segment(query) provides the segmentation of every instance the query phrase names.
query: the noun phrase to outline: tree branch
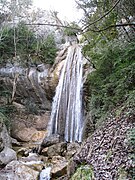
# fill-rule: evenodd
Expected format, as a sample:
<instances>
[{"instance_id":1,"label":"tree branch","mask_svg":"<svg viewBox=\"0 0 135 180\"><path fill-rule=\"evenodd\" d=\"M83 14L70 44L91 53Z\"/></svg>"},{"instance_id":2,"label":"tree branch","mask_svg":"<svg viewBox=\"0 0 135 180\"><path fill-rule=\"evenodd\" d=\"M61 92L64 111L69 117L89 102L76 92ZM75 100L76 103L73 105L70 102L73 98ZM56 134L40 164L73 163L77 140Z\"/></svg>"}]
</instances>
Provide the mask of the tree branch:
<instances>
[{"instance_id":1,"label":"tree branch","mask_svg":"<svg viewBox=\"0 0 135 180\"><path fill-rule=\"evenodd\" d=\"M109 29L115 27L120 27L131 26L135 26L135 23L123 23L125 24L121 24L111 25L103 29L96 30L92 29L87 30L86 32L89 31L97 32L101 32Z\"/></svg>"},{"instance_id":2,"label":"tree branch","mask_svg":"<svg viewBox=\"0 0 135 180\"><path fill-rule=\"evenodd\" d=\"M118 0L110 10L108 11L102 16L91 23L90 23L85 27L84 27L83 31L89 27L90 26L96 23L101 20L109 14L117 5L120 1L121 0Z\"/></svg>"},{"instance_id":3,"label":"tree branch","mask_svg":"<svg viewBox=\"0 0 135 180\"><path fill-rule=\"evenodd\" d=\"M112 25L105 27L107 28L96 30L88 28L90 29L87 29L87 31L83 31L82 29L78 28L71 27L63 25L54 24L46 23L31 23L33 24L28 23L24 25L30 25L34 26L45 25L55 27L59 27L66 28L74 30L76 30L81 33L83 34L88 31L97 32L101 32L109 29L115 27L120 27L131 26L135 26L135 23L131 23L117 24Z\"/></svg>"},{"instance_id":4,"label":"tree branch","mask_svg":"<svg viewBox=\"0 0 135 180\"><path fill-rule=\"evenodd\" d=\"M29 24L31 23L27 23L24 25L29 25L36 26L43 25L55 27L59 27L66 28L74 30L77 30L78 32L82 32L82 29L78 28L71 27L63 25L54 24L46 23L35 23Z\"/></svg>"}]
</instances>

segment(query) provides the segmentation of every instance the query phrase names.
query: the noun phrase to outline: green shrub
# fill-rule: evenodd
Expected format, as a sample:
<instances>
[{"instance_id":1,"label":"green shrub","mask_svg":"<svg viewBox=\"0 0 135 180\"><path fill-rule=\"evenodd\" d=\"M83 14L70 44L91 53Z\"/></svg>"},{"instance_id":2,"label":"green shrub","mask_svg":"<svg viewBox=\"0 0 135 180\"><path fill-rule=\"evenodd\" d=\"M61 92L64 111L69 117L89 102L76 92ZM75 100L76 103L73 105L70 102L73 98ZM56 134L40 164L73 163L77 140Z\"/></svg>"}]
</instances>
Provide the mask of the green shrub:
<instances>
[{"instance_id":1,"label":"green shrub","mask_svg":"<svg viewBox=\"0 0 135 180\"><path fill-rule=\"evenodd\" d=\"M94 172L92 166L88 165L82 165L76 170L75 174L71 177L71 180L93 180L94 178Z\"/></svg>"}]
</instances>

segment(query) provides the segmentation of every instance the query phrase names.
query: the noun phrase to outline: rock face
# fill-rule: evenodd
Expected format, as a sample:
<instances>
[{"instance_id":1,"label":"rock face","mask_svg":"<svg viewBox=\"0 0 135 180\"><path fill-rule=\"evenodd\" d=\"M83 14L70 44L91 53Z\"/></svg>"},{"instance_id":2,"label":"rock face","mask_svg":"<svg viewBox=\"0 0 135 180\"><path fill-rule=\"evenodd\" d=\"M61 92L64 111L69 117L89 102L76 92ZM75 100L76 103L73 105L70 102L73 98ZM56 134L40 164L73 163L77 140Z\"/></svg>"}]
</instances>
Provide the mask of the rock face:
<instances>
[{"instance_id":1,"label":"rock face","mask_svg":"<svg viewBox=\"0 0 135 180\"><path fill-rule=\"evenodd\" d=\"M7 64L6 67L1 68L0 71L0 79L5 87L10 91L12 92L13 88L15 89L15 96L19 96L20 97L24 100L26 101L26 99L30 106L30 101L34 102L32 103L37 103L41 105L43 109L50 109L51 105L45 95L46 93L42 87L41 86L41 79L46 78L46 77L48 73L48 69L49 67L42 64L41 67L22 68L22 67L16 64L12 65L13 64Z\"/></svg>"},{"instance_id":2,"label":"rock face","mask_svg":"<svg viewBox=\"0 0 135 180\"><path fill-rule=\"evenodd\" d=\"M99 129L97 129L91 137L87 139L80 150L74 157L74 161L79 164L85 163L91 165L93 169L94 173L94 178L97 180L105 179L106 180L110 180L119 179L120 175L118 174L122 171L125 171L125 173L129 174L129 172L133 170L134 166L134 162L130 156L133 152L133 147L127 143L127 137L130 129L131 130L132 130L135 124L129 121L130 117L126 117L127 115L127 109L126 112L121 115L121 117L116 117L112 115L108 118L108 120L104 125L104 126ZM126 179L131 179L127 175Z\"/></svg>"}]
</instances>

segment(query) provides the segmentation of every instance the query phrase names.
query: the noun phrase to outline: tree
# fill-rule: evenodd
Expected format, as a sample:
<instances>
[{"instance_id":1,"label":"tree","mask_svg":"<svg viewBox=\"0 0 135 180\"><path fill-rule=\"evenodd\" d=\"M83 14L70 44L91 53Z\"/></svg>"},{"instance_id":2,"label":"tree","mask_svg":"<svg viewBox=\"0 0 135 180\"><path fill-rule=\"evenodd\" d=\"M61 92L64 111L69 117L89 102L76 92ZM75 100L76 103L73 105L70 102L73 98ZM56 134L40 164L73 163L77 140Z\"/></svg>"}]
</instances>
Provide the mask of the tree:
<instances>
[{"instance_id":1,"label":"tree","mask_svg":"<svg viewBox=\"0 0 135 180\"><path fill-rule=\"evenodd\" d=\"M129 104L134 107L134 102L131 100L135 94L134 80L135 74L133 69L135 68L135 37L134 33L135 23L135 13L134 8L135 4L135 0L81 0L77 1L78 7L84 10L84 16L82 20L83 27L82 29L83 35L82 42L86 42L83 48L83 54L90 59L96 70L89 74L87 81L88 95L89 102L88 103L88 109L91 113L91 115L93 122L97 123L100 121L105 119L104 116L115 107L119 107L121 106L125 107Z\"/></svg>"},{"instance_id":2,"label":"tree","mask_svg":"<svg viewBox=\"0 0 135 180\"><path fill-rule=\"evenodd\" d=\"M132 4L134 4L135 4L135 0L123 1L117 0L118 1L110 0L82 0L80 1L76 1L78 5L78 7L82 9L84 12L84 17L82 21L82 22L84 26L83 31L89 31L100 32L106 30L106 34L108 29L108 31L111 31L112 28L113 30L113 31L118 27L122 27L130 26L131 29L134 29L134 5L131 9ZM122 13L121 10L121 6L122 8Z\"/></svg>"}]
</instances>

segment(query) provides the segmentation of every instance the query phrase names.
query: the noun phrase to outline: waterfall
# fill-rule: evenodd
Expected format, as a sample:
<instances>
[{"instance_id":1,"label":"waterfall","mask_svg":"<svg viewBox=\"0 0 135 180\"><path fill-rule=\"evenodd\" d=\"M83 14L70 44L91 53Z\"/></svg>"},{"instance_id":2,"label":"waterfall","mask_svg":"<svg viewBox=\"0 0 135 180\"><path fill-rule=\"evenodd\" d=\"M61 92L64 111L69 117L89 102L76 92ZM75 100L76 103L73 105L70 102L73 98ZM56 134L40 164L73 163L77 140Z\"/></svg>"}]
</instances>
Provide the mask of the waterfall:
<instances>
[{"instance_id":1,"label":"waterfall","mask_svg":"<svg viewBox=\"0 0 135 180\"><path fill-rule=\"evenodd\" d=\"M56 89L56 93L53 100L51 116L50 122L48 126L48 130L49 136L53 134L59 134L64 140L68 142L72 142L76 141L81 142L82 138L83 121L82 112L82 91L83 83L82 79L83 65L83 59L81 51L81 47L77 44L70 46L68 49L67 57L66 57L64 65L61 72L58 85Z\"/></svg>"}]
</instances>

